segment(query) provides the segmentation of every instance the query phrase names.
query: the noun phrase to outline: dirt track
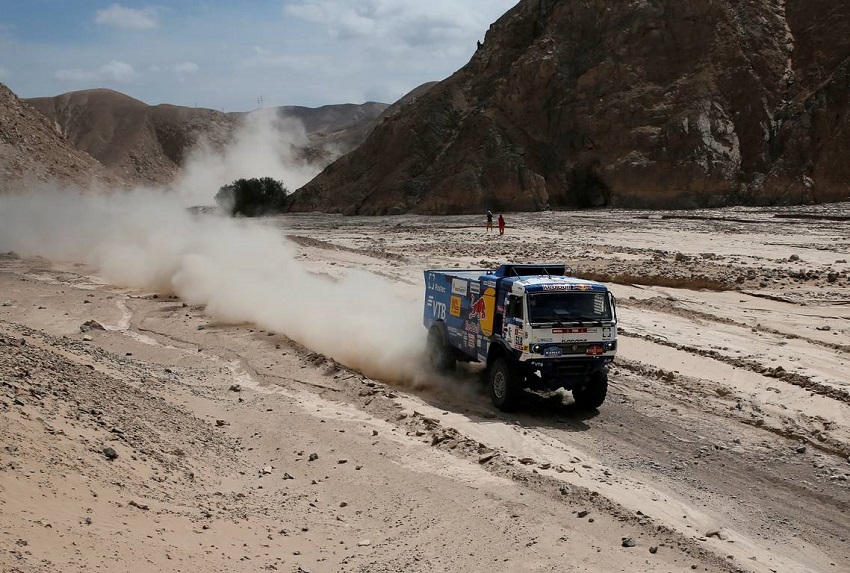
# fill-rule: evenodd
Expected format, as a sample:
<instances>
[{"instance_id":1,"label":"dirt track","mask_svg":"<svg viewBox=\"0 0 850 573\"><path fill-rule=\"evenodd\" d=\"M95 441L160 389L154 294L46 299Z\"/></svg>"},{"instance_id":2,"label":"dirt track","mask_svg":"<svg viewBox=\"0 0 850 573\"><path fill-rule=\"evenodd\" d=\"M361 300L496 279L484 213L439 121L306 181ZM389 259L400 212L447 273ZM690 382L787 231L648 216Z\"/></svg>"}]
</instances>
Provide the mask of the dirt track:
<instances>
[{"instance_id":1,"label":"dirt track","mask_svg":"<svg viewBox=\"0 0 850 573\"><path fill-rule=\"evenodd\" d=\"M638 212L509 214L507 236L486 236L475 218L345 218L308 215L267 221L295 239L299 261L313 272L337 279L356 267L382 277L413 302L421 295L421 270L428 267L480 267L506 260L565 261L581 274L602 273L631 283L611 285L618 298L622 340L607 402L594 414L576 412L569 397L528 395L524 407L515 415L498 414L487 402L475 368L462 369L454 380L420 379L414 387L396 387L363 377L283 336L251 325L227 326L209 322L202 310L177 299L100 284L87 267L8 257L0 260L0 351L4 358L0 464L1 565L11 571L62 571L89 568L133 570L223 570L348 571L844 571L850 569L850 378L847 373L850 303L848 204L806 209L730 210L663 214ZM100 452L105 443L114 443L120 457L110 464ZM93 318L108 328L81 333L79 325ZM710 286L726 290L674 289L671 284Z\"/></svg>"}]
</instances>

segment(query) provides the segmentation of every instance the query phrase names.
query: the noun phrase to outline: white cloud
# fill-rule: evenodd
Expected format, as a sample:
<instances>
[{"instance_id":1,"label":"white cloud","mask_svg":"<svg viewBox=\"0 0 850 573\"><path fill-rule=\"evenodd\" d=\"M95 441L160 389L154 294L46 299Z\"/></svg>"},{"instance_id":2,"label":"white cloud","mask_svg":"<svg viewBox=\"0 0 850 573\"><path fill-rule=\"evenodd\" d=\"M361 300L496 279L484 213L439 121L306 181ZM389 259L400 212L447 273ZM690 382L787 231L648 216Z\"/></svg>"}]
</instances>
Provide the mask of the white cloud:
<instances>
[{"instance_id":1,"label":"white cloud","mask_svg":"<svg viewBox=\"0 0 850 573\"><path fill-rule=\"evenodd\" d=\"M460 3L455 0L430 0L426 3L419 0L361 0L355 3L348 0L298 0L285 7L285 13L299 19L324 26L332 37L382 44L389 50L400 45L411 47L434 45L446 48L448 44L465 43L483 36L483 32L491 22L485 14L492 13L492 7L485 11L484 5L501 4L504 12L517 2L509 0L470 0Z\"/></svg>"},{"instance_id":2,"label":"white cloud","mask_svg":"<svg viewBox=\"0 0 850 573\"><path fill-rule=\"evenodd\" d=\"M113 60L99 68L99 72L102 77L119 81L127 81L133 77L135 73L131 65L124 62Z\"/></svg>"},{"instance_id":3,"label":"white cloud","mask_svg":"<svg viewBox=\"0 0 850 573\"><path fill-rule=\"evenodd\" d=\"M78 82L97 80L113 80L119 82L126 82L132 79L135 75L135 71L131 65L121 61L113 60L95 69L72 68L59 70L55 73L55 77L60 80Z\"/></svg>"},{"instance_id":4,"label":"white cloud","mask_svg":"<svg viewBox=\"0 0 850 573\"><path fill-rule=\"evenodd\" d=\"M178 74L188 74L198 72L200 68L197 63L190 61L186 61L172 65L170 69L174 72Z\"/></svg>"},{"instance_id":5,"label":"white cloud","mask_svg":"<svg viewBox=\"0 0 850 573\"><path fill-rule=\"evenodd\" d=\"M279 54L263 48L255 46L253 49L254 53L252 56L244 59L240 62L241 67L246 68L273 68L304 72L321 68L324 69L330 68L334 63L327 58L317 55L308 55L301 53L283 54Z\"/></svg>"},{"instance_id":6,"label":"white cloud","mask_svg":"<svg viewBox=\"0 0 850 573\"><path fill-rule=\"evenodd\" d=\"M158 12L156 8L148 7L140 9L128 8L124 7L119 4L113 4L107 8L96 11L95 18L95 23L127 29L151 29L158 27Z\"/></svg>"}]
</instances>

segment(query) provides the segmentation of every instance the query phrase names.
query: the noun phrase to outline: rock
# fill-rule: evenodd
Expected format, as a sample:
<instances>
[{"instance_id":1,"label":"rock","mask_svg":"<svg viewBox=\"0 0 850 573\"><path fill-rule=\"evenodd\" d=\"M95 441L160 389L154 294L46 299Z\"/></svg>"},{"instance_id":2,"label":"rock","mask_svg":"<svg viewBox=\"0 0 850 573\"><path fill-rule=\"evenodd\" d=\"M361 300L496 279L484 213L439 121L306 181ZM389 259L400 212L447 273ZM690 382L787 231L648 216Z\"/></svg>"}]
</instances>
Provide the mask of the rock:
<instances>
[{"instance_id":1,"label":"rock","mask_svg":"<svg viewBox=\"0 0 850 573\"><path fill-rule=\"evenodd\" d=\"M658 546L652 546L649 548L649 552L652 554L656 554L658 550Z\"/></svg>"},{"instance_id":2,"label":"rock","mask_svg":"<svg viewBox=\"0 0 850 573\"><path fill-rule=\"evenodd\" d=\"M226 420L220 419L216 419L215 424L218 427L229 425L229 424Z\"/></svg>"},{"instance_id":3,"label":"rock","mask_svg":"<svg viewBox=\"0 0 850 573\"><path fill-rule=\"evenodd\" d=\"M497 452L491 451L490 452L486 452L481 454L478 459L478 464L483 464L488 462L494 458Z\"/></svg>"},{"instance_id":4,"label":"rock","mask_svg":"<svg viewBox=\"0 0 850 573\"><path fill-rule=\"evenodd\" d=\"M346 464L348 460L346 459L340 459L336 462L339 464Z\"/></svg>"},{"instance_id":5,"label":"rock","mask_svg":"<svg viewBox=\"0 0 850 573\"><path fill-rule=\"evenodd\" d=\"M109 460L111 461L117 458L118 454L115 449L109 446L105 446L102 450L102 454Z\"/></svg>"},{"instance_id":6,"label":"rock","mask_svg":"<svg viewBox=\"0 0 850 573\"><path fill-rule=\"evenodd\" d=\"M88 332L92 330L99 330L104 331L105 327L100 323L94 320L89 320L81 324L79 328L82 333Z\"/></svg>"},{"instance_id":7,"label":"rock","mask_svg":"<svg viewBox=\"0 0 850 573\"><path fill-rule=\"evenodd\" d=\"M790 261L799 261L800 259L799 255L793 254L788 257L789 262Z\"/></svg>"},{"instance_id":8,"label":"rock","mask_svg":"<svg viewBox=\"0 0 850 573\"><path fill-rule=\"evenodd\" d=\"M827 331L827 332L831 330L831 327L828 325L823 325L825 326L816 327L816 330L821 331Z\"/></svg>"},{"instance_id":9,"label":"rock","mask_svg":"<svg viewBox=\"0 0 850 573\"><path fill-rule=\"evenodd\" d=\"M318 454L315 453L311 453L309 456L308 461L311 462L316 460L319 459L319 458Z\"/></svg>"},{"instance_id":10,"label":"rock","mask_svg":"<svg viewBox=\"0 0 850 573\"><path fill-rule=\"evenodd\" d=\"M240 384L233 384L229 387L229 391L234 392L241 392L241 388L242 389Z\"/></svg>"},{"instance_id":11,"label":"rock","mask_svg":"<svg viewBox=\"0 0 850 573\"><path fill-rule=\"evenodd\" d=\"M581 510L577 513L577 517L579 518L583 518L586 517L589 513L589 511L587 510Z\"/></svg>"},{"instance_id":12,"label":"rock","mask_svg":"<svg viewBox=\"0 0 850 573\"><path fill-rule=\"evenodd\" d=\"M565 496L570 494L572 492L571 491L568 485L564 484L560 486L559 490L560 494Z\"/></svg>"},{"instance_id":13,"label":"rock","mask_svg":"<svg viewBox=\"0 0 850 573\"><path fill-rule=\"evenodd\" d=\"M806 446L801 444L802 445L798 445L795 450L797 452L795 453L801 454L805 453L807 451L807 447Z\"/></svg>"},{"instance_id":14,"label":"rock","mask_svg":"<svg viewBox=\"0 0 850 573\"><path fill-rule=\"evenodd\" d=\"M535 461L531 458L529 457L519 458L518 462L524 465L530 465L535 463Z\"/></svg>"},{"instance_id":15,"label":"rock","mask_svg":"<svg viewBox=\"0 0 850 573\"><path fill-rule=\"evenodd\" d=\"M367 539L366 539L358 542L358 546L363 547L369 546L371 545L371 541Z\"/></svg>"},{"instance_id":16,"label":"rock","mask_svg":"<svg viewBox=\"0 0 850 573\"><path fill-rule=\"evenodd\" d=\"M285 480L294 480L295 478L288 473L284 473L283 478Z\"/></svg>"},{"instance_id":17,"label":"rock","mask_svg":"<svg viewBox=\"0 0 850 573\"><path fill-rule=\"evenodd\" d=\"M631 547L635 547L636 545L635 541L633 539L629 537L624 537L626 538L622 538L622 544L621 542L622 547L631 548Z\"/></svg>"},{"instance_id":18,"label":"rock","mask_svg":"<svg viewBox=\"0 0 850 573\"><path fill-rule=\"evenodd\" d=\"M93 341L93 337L89 335L85 335L81 338L85 342L89 342Z\"/></svg>"},{"instance_id":19,"label":"rock","mask_svg":"<svg viewBox=\"0 0 850 573\"><path fill-rule=\"evenodd\" d=\"M260 474L263 475L267 475L272 474L273 470L273 466L265 466L260 470Z\"/></svg>"},{"instance_id":20,"label":"rock","mask_svg":"<svg viewBox=\"0 0 850 573\"><path fill-rule=\"evenodd\" d=\"M138 503L132 500L127 504L130 506L135 507L141 510L145 510L146 511L150 509L149 506L150 505Z\"/></svg>"}]
</instances>

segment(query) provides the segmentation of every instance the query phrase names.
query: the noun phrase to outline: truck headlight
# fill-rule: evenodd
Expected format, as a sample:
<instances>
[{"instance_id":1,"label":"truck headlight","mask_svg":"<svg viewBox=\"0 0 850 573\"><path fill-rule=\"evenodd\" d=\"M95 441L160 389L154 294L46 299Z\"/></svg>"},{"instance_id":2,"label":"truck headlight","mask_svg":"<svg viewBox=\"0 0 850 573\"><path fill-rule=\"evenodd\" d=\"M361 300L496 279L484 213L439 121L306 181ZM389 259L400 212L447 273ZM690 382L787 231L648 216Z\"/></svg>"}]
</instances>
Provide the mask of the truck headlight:
<instances>
[{"instance_id":1,"label":"truck headlight","mask_svg":"<svg viewBox=\"0 0 850 573\"><path fill-rule=\"evenodd\" d=\"M533 345L531 349L534 354L540 354L542 351L542 346L538 344L534 345Z\"/></svg>"},{"instance_id":2,"label":"truck headlight","mask_svg":"<svg viewBox=\"0 0 850 573\"><path fill-rule=\"evenodd\" d=\"M615 341L606 341L608 342L604 342L603 347L605 352L615 351L617 347L617 342Z\"/></svg>"}]
</instances>

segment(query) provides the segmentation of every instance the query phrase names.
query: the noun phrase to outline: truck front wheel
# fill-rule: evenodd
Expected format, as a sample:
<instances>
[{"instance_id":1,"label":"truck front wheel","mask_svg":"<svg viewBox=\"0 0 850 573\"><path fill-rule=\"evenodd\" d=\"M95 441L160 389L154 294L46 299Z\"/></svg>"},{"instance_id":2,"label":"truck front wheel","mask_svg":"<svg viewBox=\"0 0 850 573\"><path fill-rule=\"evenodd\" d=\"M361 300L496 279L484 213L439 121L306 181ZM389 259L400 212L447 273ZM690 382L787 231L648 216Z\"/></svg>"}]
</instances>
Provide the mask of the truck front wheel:
<instances>
[{"instance_id":1,"label":"truck front wheel","mask_svg":"<svg viewBox=\"0 0 850 573\"><path fill-rule=\"evenodd\" d=\"M603 368L592 373L587 381L581 385L573 389L573 397L577 407L583 410L592 410L601 406L605 399L607 394L608 380L607 371Z\"/></svg>"},{"instance_id":2,"label":"truck front wheel","mask_svg":"<svg viewBox=\"0 0 850 573\"><path fill-rule=\"evenodd\" d=\"M497 358L490 366L488 370L488 389L492 402L499 410L507 412L516 408L521 393L516 374L512 372L505 360L502 358Z\"/></svg>"},{"instance_id":3,"label":"truck front wheel","mask_svg":"<svg viewBox=\"0 0 850 573\"><path fill-rule=\"evenodd\" d=\"M456 360L452 349L446 342L443 333L440 328L434 326L429 330L427 338L427 351L428 359L432 369L440 373L445 373L455 370Z\"/></svg>"}]
</instances>

